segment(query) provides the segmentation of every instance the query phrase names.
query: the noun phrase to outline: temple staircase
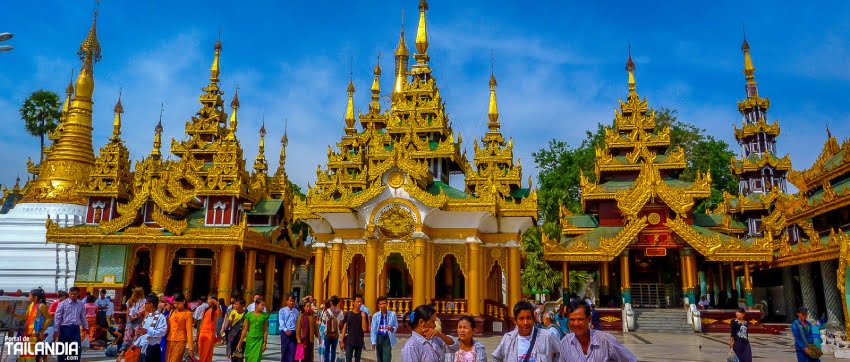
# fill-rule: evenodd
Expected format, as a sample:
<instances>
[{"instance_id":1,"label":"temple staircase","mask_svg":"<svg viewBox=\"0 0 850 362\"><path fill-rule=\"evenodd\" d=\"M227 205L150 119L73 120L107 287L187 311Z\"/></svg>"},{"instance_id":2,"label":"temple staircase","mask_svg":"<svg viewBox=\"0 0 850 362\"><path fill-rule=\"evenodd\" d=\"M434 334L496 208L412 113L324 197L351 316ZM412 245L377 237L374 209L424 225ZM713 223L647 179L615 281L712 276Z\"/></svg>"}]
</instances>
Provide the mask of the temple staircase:
<instances>
[{"instance_id":1,"label":"temple staircase","mask_svg":"<svg viewBox=\"0 0 850 362\"><path fill-rule=\"evenodd\" d=\"M687 322L687 312L683 309L679 308L661 309L639 309L635 308L635 331L640 332L684 333L693 333L693 329Z\"/></svg>"}]
</instances>

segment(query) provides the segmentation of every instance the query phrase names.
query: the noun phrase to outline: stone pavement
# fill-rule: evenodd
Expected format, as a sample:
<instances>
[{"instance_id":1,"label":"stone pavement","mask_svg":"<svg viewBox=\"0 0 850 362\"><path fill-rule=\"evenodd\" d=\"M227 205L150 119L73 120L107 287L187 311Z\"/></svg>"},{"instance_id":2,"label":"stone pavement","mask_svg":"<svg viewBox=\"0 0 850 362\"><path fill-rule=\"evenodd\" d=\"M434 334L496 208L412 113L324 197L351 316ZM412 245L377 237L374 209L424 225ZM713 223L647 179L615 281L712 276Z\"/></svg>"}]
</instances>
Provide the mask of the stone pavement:
<instances>
[{"instance_id":1,"label":"stone pavement","mask_svg":"<svg viewBox=\"0 0 850 362\"><path fill-rule=\"evenodd\" d=\"M632 333L625 334L619 333L613 333L642 361L725 361L728 353L728 334L713 333L709 334ZM793 337L787 336L759 335L750 335L755 361L796 361L793 351ZM268 348L262 361L280 361L280 349L279 336L269 336ZM83 356L82 361L114 361L114 358L106 358L101 351L86 351ZM498 344L501 337L489 337L478 339L485 344L488 351L492 351ZM400 335L399 342L393 351L394 360L400 361L400 351L407 338ZM224 347L220 346L215 349L214 361L226 361ZM363 361L375 361L375 353L367 348L363 353ZM824 356L821 361L837 361L832 356Z\"/></svg>"}]
</instances>

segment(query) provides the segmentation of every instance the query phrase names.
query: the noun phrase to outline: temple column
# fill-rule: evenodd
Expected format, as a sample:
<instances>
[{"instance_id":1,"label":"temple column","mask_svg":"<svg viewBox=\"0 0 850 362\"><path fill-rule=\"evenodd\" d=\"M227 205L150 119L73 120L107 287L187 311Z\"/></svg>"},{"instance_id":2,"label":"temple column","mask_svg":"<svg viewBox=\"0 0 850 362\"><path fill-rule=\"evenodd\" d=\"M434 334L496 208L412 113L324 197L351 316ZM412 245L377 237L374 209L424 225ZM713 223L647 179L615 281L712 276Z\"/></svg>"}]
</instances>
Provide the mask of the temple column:
<instances>
[{"instance_id":1,"label":"temple column","mask_svg":"<svg viewBox=\"0 0 850 362\"><path fill-rule=\"evenodd\" d=\"M276 269L276 254L271 254L267 255L265 271L265 278L264 282L265 286L264 297L266 303L274 303L274 281Z\"/></svg>"},{"instance_id":2,"label":"temple column","mask_svg":"<svg viewBox=\"0 0 850 362\"><path fill-rule=\"evenodd\" d=\"M809 263L799 264L799 274L804 306L808 309L808 313L811 320L816 320L820 317L820 313L818 309L816 293L817 292L813 277L811 270L811 264Z\"/></svg>"},{"instance_id":3,"label":"temple column","mask_svg":"<svg viewBox=\"0 0 850 362\"><path fill-rule=\"evenodd\" d=\"M218 283L217 287L218 293L217 298L226 300L226 303L230 303L230 298L231 298L235 257L235 251L236 247L233 245L226 245L221 247L221 251L219 255ZM187 300L190 300L187 295Z\"/></svg>"},{"instance_id":4,"label":"temple column","mask_svg":"<svg viewBox=\"0 0 850 362\"><path fill-rule=\"evenodd\" d=\"M421 236L414 236L414 267L414 271L413 276L414 280L413 291L413 303L414 307L424 304L426 299L425 292L426 275L427 271L426 266L426 240Z\"/></svg>"},{"instance_id":5,"label":"temple column","mask_svg":"<svg viewBox=\"0 0 850 362\"><path fill-rule=\"evenodd\" d=\"M167 254L168 246L164 244L158 244L154 246L153 266L151 284L151 291L156 295L164 293L166 282L166 278Z\"/></svg>"},{"instance_id":6,"label":"temple column","mask_svg":"<svg viewBox=\"0 0 850 362\"><path fill-rule=\"evenodd\" d=\"M693 249L689 250L688 261L690 268L690 273L689 275L690 279L689 294L694 302L694 303L698 303L699 301L700 285L699 274L695 256Z\"/></svg>"},{"instance_id":7,"label":"temple column","mask_svg":"<svg viewBox=\"0 0 850 362\"><path fill-rule=\"evenodd\" d=\"M465 297L468 301L468 313L473 316L480 316L482 309L480 298L481 283L480 276L481 268L479 264L481 260L480 253L481 242L475 238L472 239L475 239L467 244L469 257L468 276L466 283L469 287L468 288L469 294Z\"/></svg>"},{"instance_id":8,"label":"temple column","mask_svg":"<svg viewBox=\"0 0 850 362\"><path fill-rule=\"evenodd\" d=\"M426 280L426 303L430 303L432 299L436 298L435 278L436 272L433 261L434 259L434 252L435 244L425 242L426 258L426 262L425 262L427 271Z\"/></svg>"},{"instance_id":9,"label":"temple column","mask_svg":"<svg viewBox=\"0 0 850 362\"><path fill-rule=\"evenodd\" d=\"M314 264L313 290L313 294L318 303L322 303L326 299L324 295L324 256L325 250L324 245L315 245L313 250ZM282 277L287 273L283 269L281 272ZM283 292L280 297L284 298Z\"/></svg>"},{"instance_id":10,"label":"temple column","mask_svg":"<svg viewBox=\"0 0 850 362\"><path fill-rule=\"evenodd\" d=\"M329 289L328 296L341 296L341 282L345 273L342 269L342 259L343 247L342 240L338 239L333 242L331 248L331 257L330 274L328 278Z\"/></svg>"},{"instance_id":11,"label":"temple column","mask_svg":"<svg viewBox=\"0 0 850 362\"><path fill-rule=\"evenodd\" d=\"M282 292L281 295L284 303L286 299L292 292L292 275L293 263L292 258L288 257L283 258L283 263L281 276L282 280L281 288Z\"/></svg>"},{"instance_id":12,"label":"temple column","mask_svg":"<svg viewBox=\"0 0 850 362\"><path fill-rule=\"evenodd\" d=\"M384 266L380 274L380 279L378 289L378 295L381 296L386 296L387 292L386 285L387 287L387 266L385 263Z\"/></svg>"},{"instance_id":13,"label":"temple column","mask_svg":"<svg viewBox=\"0 0 850 362\"><path fill-rule=\"evenodd\" d=\"M725 294L726 290L723 277L723 263L719 261L718 266L718 273L717 275L718 287L717 291L719 295L719 293L723 293L724 295L724 302L727 297ZM721 300L719 296L717 300Z\"/></svg>"},{"instance_id":14,"label":"temple column","mask_svg":"<svg viewBox=\"0 0 850 362\"><path fill-rule=\"evenodd\" d=\"M513 307L520 301L522 289L520 280L521 268L521 259L519 246L509 247L508 252L509 275L507 275L507 279L509 287L508 304L507 306L508 310L513 310Z\"/></svg>"},{"instance_id":15,"label":"temple column","mask_svg":"<svg viewBox=\"0 0 850 362\"><path fill-rule=\"evenodd\" d=\"M243 297L246 302L252 300L254 292L255 279L256 267L256 250L249 250L245 252L246 258L244 273L244 282Z\"/></svg>"},{"instance_id":16,"label":"temple column","mask_svg":"<svg viewBox=\"0 0 850 362\"><path fill-rule=\"evenodd\" d=\"M620 256L620 264L621 286L621 292L624 303L631 303L630 284L630 276L628 254L628 249L625 249Z\"/></svg>"},{"instance_id":17,"label":"temple column","mask_svg":"<svg viewBox=\"0 0 850 362\"><path fill-rule=\"evenodd\" d=\"M696 279L695 270L695 259L692 250L689 248L685 248L684 251L685 266L686 276L687 295L689 303L693 304L697 303L696 296L696 292L695 288L697 283Z\"/></svg>"},{"instance_id":18,"label":"temple column","mask_svg":"<svg viewBox=\"0 0 850 362\"><path fill-rule=\"evenodd\" d=\"M600 297L606 297L610 294L609 287L609 273L608 262L600 262ZM602 298L600 298L600 302L602 302Z\"/></svg>"},{"instance_id":19,"label":"temple column","mask_svg":"<svg viewBox=\"0 0 850 362\"><path fill-rule=\"evenodd\" d=\"M825 260L820 262L820 266L824 293L828 319L830 323L840 328L844 328L844 317L841 298L837 286L837 260Z\"/></svg>"},{"instance_id":20,"label":"temple column","mask_svg":"<svg viewBox=\"0 0 850 362\"><path fill-rule=\"evenodd\" d=\"M685 306L693 302L693 300L689 299L688 289L689 279L688 275L687 258L683 248L680 252L680 265L681 283L682 295Z\"/></svg>"},{"instance_id":21,"label":"temple column","mask_svg":"<svg viewBox=\"0 0 850 362\"><path fill-rule=\"evenodd\" d=\"M377 254L377 240L373 238L366 239L365 271L364 292L365 304L370 311L376 311L377 287L377 267L379 262Z\"/></svg>"},{"instance_id":22,"label":"temple column","mask_svg":"<svg viewBox=\"0 0 850 362\"><path fill-rule=\"evenodd\" d=\"M562 293L569 293L569 275L568 262L563 260L562 265Z\"/></svg>"},{"instance_id":23,"label":"temple column","mask_svg":"<svg viewBox=\"0 0 850 362\"><path fill-rule=\"evenodd\" d=\"M192 300L192 290L194 274L194 264L188 264L183 266L182 292L186 299L187 300ZM185 258L195 258L196 254L195 249L185 249ZM224 300L229 301L229 297Z\"/></svg>"},{"instance_id":24,"label":"temple column","mask_svg":"<svg viewBox=\"0 0 850 362\"><path fill-rule=\"evenodd\" d=\"M744 289L747 307L751 307L754 305L753 301L752 288L752 284L750 274L750 267L749 262L744 262Z\"/></svg>"},{"instance_id":25,"label":"temple column","mask_svg":"<svg viewBox=\"0 0 850 362\"><path fill-rule=\"evenodd\" d=\"M736 291L735 302L736 307L738 303L737 297L738 299L740 296L736 294L738 290L737 285L737 279L736 270L734 264L734 262L730 262L730 276L731 290Z\"/></svg>"},{"instance_id":26,"label":"temple column","mask_svg":"<svg viewBox=\"0 0 850 362\"><path fill-rule=\"evenodd\" d=\"M796 317L797 304L796 303L796 293L794 283L794 279L793 266L787 266L782 268L782 278L783 292L786 308L786 322L791 323Z\"/></svg>"}]
</instances>

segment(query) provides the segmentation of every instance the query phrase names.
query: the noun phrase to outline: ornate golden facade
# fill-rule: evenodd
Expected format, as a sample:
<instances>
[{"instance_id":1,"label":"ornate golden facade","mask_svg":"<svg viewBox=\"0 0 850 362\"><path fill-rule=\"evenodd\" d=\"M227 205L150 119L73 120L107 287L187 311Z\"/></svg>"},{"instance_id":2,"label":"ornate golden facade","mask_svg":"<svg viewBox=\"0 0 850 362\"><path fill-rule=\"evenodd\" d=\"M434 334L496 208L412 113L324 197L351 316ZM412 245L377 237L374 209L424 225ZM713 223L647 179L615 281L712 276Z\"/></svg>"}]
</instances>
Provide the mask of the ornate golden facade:
<instances>
[{"instance_id":1,"label":"ornate golden facade","mask_svg":"<svg viewBox=\"0 0 850 362\"><path fill-rule=\"evenodd\" d=\"M75 94L57 133L55 143L44 164L33 169L38 175L25 197L38 197L47 184L65 187L65 195L88 206L85 224L63 228L52 220L47 220L47 241L79 245L80 252L76 284L84 287L121 289L138 285L157 293L181 291L187 294L216 293L218 297L228 299L236 290L248 297L262 289L255 286L261 282L269 304L273 301L275 288L290 290L293 262L300 263L309 259L309 250L304 247L301 235L293 230L294 215L292 206L296 199L284 170L287 138L283 136L279 167L273 175L268 175L268 163L265 158L265 124L260 130L259 152L252 172L247 169L241 145L237 137L239 100L237 91L230 103L230 115L226 114L223 91L219 87L221 42L215 44L209 82L203 89L199 110L185 124L185 139L171 141L171 158L165 159L161 150L162 119L154 128L153 148L149 155L131 167L128 150L120 136L124 110L120 97L115 106L112 136L95 157L88 157L84 151L86 144L90 149L91 115L91 98L94 82L91 64L101 57L94 24L80 51L84 65L75 87L68 92ZM73 174L76 179L57 178L57 173L47 169L64 162L86 172ZM88 132L88 139L79 138L81 130Z\"/></svg>"},{"instance_id":2,"label":"ornate golden facade","mask_svg":"<svg viewBox=\"0 0 850 362\"><path fill-rule=\"evenodd\" d=\"M367 306L373 309L377 295L390 295L392 304L407 308L435 300L441 305L459 306L446 313L466 312L483 317L492 303L502 304L500 291L481 288L496 279L501 283L503 270L510 282L507 301L519 300L519 262L518 243L521 233L532 226L537 217L537 193L523 186L521 166L513 158L513 143L502 135L496 96L496 77L491 74L488 129L480 143L475 139L473 163L468 161L461 135L453 130L431 66L426 21L427 1L421 0L414 64L408 65L410 53L402 30L395 54L394 81L388 109L382 109L380 79L382 72L380 61L374 68L370 102L366 113L354 114L355 86L351 80L347 87L347 102L343 118L344 134L335 148L329 146L326 164L317 166L317 182L308 191L306 202L296 202L296 217L308 223L319 242L314 245L315 267L314 293L321 299L336 295L347 298L362 292ZM465 175L465 186L460 189L453 187L449 175Z\"/></svg>"}]
</instances>

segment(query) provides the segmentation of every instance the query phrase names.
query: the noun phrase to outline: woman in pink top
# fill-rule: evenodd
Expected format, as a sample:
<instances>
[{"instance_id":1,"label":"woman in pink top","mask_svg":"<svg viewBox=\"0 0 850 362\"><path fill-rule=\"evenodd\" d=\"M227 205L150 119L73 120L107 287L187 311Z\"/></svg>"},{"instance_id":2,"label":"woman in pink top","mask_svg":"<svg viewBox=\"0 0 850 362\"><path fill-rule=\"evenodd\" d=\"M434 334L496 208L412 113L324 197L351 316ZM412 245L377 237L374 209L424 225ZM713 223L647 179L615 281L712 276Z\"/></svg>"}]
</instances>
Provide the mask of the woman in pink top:
<instances>
[{"instance_id":1,"label":"woman in pink top","mask_svg":"<svg viewBox=\"0 0 850 362\"><path fill-rule=\"evenodd\" d=\"M88 322L89 328L88 334L90 342L94 340L98 327L96 321L97 305L95 302L96 298L92 293L87 296L86 302L84 306L86 318ZM80 335L85 335L84 331Z\"/></svg>"}]
</instances>

